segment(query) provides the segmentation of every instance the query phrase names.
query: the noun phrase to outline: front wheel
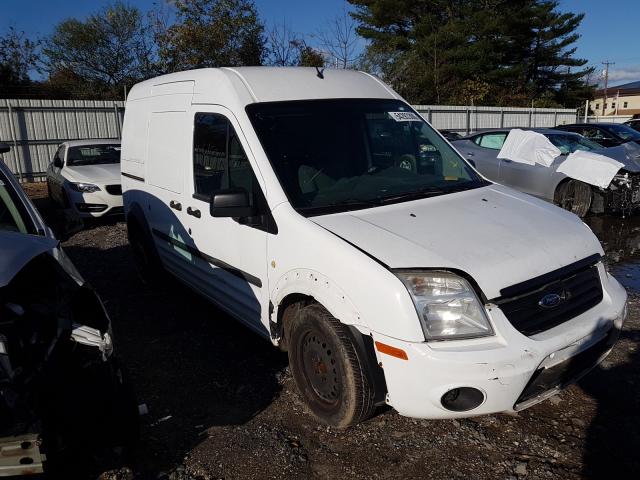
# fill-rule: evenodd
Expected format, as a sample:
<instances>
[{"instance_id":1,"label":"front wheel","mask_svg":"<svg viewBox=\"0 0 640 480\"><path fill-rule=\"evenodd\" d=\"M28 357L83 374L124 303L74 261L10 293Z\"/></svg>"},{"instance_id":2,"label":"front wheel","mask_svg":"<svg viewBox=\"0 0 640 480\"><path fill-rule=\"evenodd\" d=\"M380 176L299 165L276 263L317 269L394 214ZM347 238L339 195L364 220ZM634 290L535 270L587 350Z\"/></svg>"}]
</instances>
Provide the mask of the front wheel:
<instances>
[{"instance_id":1,"label":"front wheel","mask_svg":"<svg viewBox=\"0 0 640 480\"><path fill-rule=\"evenodd\" d=\"M555 202L564 209L570 211L582 218L588 213L591 206L593 194L591 186L577 180L569 180L558 187L555 194Z\"/></svg>"},{"instance_id":2,"label":"front wheel","mask_svg":"<svg viewBox=\"0 0 640 480\"><path fill-rule=\"evenodd\" d=\"M319 304L312 304L301 309L298 315L292 319L289 328L289 361L295 382L305 402L314 415L321 421L330 425L342 428L361 422L373 414L375 407L373 400L374 396L370 381L364 371L353 342L346 328Z\"/></svg>"}]
</instances>

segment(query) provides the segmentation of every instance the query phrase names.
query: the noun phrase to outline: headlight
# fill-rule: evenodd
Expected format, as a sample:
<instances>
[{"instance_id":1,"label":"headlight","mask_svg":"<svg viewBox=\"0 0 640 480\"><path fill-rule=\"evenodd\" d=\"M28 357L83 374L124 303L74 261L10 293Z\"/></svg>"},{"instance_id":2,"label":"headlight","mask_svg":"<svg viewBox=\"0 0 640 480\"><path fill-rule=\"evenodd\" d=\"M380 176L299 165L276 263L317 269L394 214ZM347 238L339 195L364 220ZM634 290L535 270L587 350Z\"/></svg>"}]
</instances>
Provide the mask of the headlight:
<instances>
[{"instance_id":1,"label":"headlight","mask_svg":"<svg viewBox=\"0 0 640 480\"><path fill-rule=\"evenodd\" d=\"M412 298L422 324L426 340L437 340L473 338L493 335L493 330L487 316L484 308L470 284L464 279L450 272L436 271L396 271L395 273L406 286Z\"/></svg>"},{"instance_id":2,"label":"headlight","mask_svg":"<svg viewBox=\"0 0 640 480\"><path fill-rule=\"evenodd\" d=\"M76 191L78 192L85 193L91 193L102 190L96 185L87 183L70 183L71 188Z\"/></svg>"}]
</instances>

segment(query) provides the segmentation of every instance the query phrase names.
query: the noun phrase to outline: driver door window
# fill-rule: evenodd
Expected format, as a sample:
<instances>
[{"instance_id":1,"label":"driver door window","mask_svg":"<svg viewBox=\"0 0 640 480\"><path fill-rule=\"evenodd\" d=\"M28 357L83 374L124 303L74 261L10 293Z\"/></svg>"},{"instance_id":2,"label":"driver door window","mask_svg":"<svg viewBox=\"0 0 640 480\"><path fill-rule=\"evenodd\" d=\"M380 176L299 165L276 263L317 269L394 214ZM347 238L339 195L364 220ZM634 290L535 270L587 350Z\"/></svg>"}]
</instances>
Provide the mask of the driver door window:
<instances>
[{"instance_id":1,"label":"driver door window","mask_svg":"<svg viewBox=\"0 0 640 480\"><path fill-rule=\"evenodd\" d=\"M212 195L223 190L234 189L242 189L246 191L252 201L259 188L251 166L242 146L233 127L223 115L212 113L198 113L195 117L193 153L194 197L208 202Z\"/></svg>"}]
</instances>

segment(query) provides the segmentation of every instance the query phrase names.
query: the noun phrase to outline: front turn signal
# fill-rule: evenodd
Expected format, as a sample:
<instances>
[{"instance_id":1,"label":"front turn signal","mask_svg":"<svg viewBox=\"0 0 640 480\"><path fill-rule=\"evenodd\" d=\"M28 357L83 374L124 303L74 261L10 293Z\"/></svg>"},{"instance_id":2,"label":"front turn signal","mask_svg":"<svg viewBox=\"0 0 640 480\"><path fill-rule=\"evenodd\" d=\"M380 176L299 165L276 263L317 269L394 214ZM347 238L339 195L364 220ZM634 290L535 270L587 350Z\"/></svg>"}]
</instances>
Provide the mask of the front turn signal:
<instances>
[{"instance_id":1,"label":"front turn signal","mask_svg":"<svg viewBox=\"0 0 640 480\"><path fill-rule=\"evenodd\" d=\"M406 352L399 348L388 345L378 341L375 341L375 345L377 350L382 353L386 354L390 356L404 360L408 360L408 356Z\"/></svg>"}]
</instances>

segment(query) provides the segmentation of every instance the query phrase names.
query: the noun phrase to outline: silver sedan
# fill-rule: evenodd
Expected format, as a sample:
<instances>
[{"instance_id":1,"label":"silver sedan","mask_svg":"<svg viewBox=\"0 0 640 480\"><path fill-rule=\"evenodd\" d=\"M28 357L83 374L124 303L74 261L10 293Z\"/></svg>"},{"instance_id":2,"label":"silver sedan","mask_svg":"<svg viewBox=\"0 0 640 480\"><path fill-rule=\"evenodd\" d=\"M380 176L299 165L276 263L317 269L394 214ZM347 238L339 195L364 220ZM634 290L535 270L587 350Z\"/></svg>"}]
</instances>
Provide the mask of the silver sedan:
<instances>
[{"instance_id":1,"label":"silver sedan","mask_svg":"<svg viewBox=\"0 0 640 480\"><path fill-rule=\"evenodd\" d=\"M605 211L618 211L623 213L640 208L640 149L623 145L617 147L605 148L577 134L551 129L532 129L544 135L562 152L549 168L538 164L532 165L496 158L511 129L501 129L480 132L452 142L458 151L473 164L488 179L497 182L557 204L582 217L589 213L601 213ZM588 151L610 157L625 164L605 190L568 177L564 174L556 171L567 155L579 150Z\"/></svg>"}]
</instances>

